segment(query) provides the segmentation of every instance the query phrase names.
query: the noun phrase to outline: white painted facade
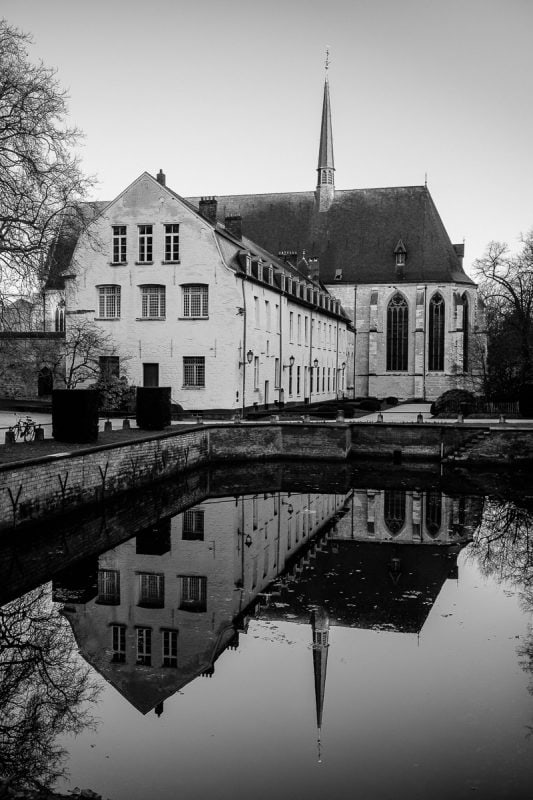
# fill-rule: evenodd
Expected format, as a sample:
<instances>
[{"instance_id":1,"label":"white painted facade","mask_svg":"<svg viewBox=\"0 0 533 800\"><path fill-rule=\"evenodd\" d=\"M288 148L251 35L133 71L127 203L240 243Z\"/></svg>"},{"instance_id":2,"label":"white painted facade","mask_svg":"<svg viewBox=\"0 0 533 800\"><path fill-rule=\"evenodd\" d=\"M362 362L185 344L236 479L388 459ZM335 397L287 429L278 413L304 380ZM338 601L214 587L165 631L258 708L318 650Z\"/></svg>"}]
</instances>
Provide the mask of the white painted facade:
<instances>
[{"instance_id":1,"label":"white painted facade","mask_svg":"<svg viewBox=\"0 0 533 800\"><path fill-rule=\"evenodd\" d=\"M273 408L280 402L327 401L344 394L348 363L349 323L340 306L320 285L298 274L296 270L248 241L230 234L224 227L205 218L160 181L145 173L104 209L79 237L66 280L66 326L73 317L91 320L112 339L131 384L170 386L172 400L187 410L214 409L237 410L256 406Z\"/></svg>"}]
</instances>

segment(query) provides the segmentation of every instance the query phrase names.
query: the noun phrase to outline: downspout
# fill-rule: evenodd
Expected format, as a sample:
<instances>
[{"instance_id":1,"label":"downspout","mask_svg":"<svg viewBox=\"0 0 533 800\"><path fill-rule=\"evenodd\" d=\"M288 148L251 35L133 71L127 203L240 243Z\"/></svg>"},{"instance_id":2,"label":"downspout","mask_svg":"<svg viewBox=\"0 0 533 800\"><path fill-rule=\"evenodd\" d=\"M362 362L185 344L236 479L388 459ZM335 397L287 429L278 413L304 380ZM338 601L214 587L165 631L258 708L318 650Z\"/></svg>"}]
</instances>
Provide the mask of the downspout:
<instances>
[{"instance_id":1,"label":"downspout","mask_svg":"<svg viewBox=\"0 0 533 800\"><path fill-rule=\"evenodd\" d=\"M314 387L313 374L311 371L314 368L312 364L313 338L313 307L310 314L310 320L309 359L309 371L308 375L309 385L309 405L312 401L312 395L311 386L312 383Z\"/></svg>"},{"instance_id":2,"label":"downspout","mask_svg":"<svg viewBox=\"0 0 533 800\"><path fill-rule=\"evenodd\" d=\"M423 381L423 400L426 401L426 360L427 352L426 354L427 340L427 284L424 287L424 320L423 343L423 371L422 375Z\"/></svg>"},{"instance_id":3,"label":"downspout","mask_svg":"<svg viewBox=\"0 0 533 800\"><path fill-rule=\"evenodd\" d=\"M336 327L336 349L335 372L335 396L337 400L339 398L338 381L338 364L339 332L339 323L337 318Z\"/></svg>"},{"instance_id":4,"label":"downspout","mask_svg":"<svg viewBox=\"0 0 533 800\"><path fill-rule=\"evenodd\" d=\"M243 276L242 281L243 307L243 322L242 367L243 371L242 378L242 417L244 420L245 414L245 401L246 379L246 368L247 364L246 347L247 312L246 303L245 280Z\"/></svg>"},{"instance_id":5,"label":"downspout","mask_svg":"<svg viewBox=\"0 0 533 800\"><path fill-rule=\"evenodd\" d=\"M284 295L283 293L280 294L279 315L279 320L275 321L278 326L279 324L279 375L277 376L279 381L278 396L278 409L281 408L281 404L284 393L284 389L282 388L283 380L283 356L282 358L283 350L283 328L282 321L283 317L282 312L282 307Z\"/></svg>"}]
</instances>

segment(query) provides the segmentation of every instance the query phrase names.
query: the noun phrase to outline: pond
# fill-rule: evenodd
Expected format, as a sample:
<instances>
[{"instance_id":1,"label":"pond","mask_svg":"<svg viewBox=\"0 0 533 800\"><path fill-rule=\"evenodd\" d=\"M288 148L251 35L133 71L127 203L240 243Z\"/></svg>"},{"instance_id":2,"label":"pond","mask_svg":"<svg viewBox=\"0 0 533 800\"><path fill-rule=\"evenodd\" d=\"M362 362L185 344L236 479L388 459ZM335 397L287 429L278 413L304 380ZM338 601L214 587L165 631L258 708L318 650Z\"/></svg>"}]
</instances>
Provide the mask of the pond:
<instances>
[{"instance_id":1,"label":"pond","mask_svg":"<svg viewBox=\"0 0 533 800\"><path fill-rule=\"evenodd\" d=\"M397 798L530 797L533 774L533 560L529 538L533 517L531 501L501 490L484 496L459 475L450 480L428 471L383 473L317 465L303 469L284 464L246 471L200 473L115 504L71 519L47 521L36 530L7 533L2 543L1 674L1 765L14 786L49 784L62 792L87 788L111 800L146 798L233 798L245 793L257 798Z\"/></svg>"}]
</instances>

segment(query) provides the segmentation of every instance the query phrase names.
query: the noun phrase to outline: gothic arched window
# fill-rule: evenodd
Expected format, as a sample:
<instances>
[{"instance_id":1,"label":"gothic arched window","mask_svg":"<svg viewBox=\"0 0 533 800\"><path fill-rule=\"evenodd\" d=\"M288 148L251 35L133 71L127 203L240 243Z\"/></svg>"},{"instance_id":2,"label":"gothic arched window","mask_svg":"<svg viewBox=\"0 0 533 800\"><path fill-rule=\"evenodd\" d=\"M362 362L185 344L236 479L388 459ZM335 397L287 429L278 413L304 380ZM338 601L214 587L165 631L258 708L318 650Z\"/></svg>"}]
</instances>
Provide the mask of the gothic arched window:
<instances>
[{"instance_id":1,"label":"gothic arched window","mask_svg":"<svg viewBox=\"0 0 533 800\"><path fill-rule=\"evenodd\" d=\"M387 371L408 371L408 307L406 299L400 293L396 293L392 298L389 303L387 311Z\"/></svg>"},{"instance_id":2,"label":"gothic arched window","mask_svg":"<svg viewBox=\"0 0 533 800\"><path fill-rule=\"evenodd\" d=\"M384 521L387 528L393 536L397 535L402 529L405 523L406 509L406 492L397 490L386 490L384 493Z\"/></svg>"},{"instance_id":3,"label":"gothic arched window","mask_svg":"<svg viewBox=\"0 0 533 800\"><path fill-rule=\"evenodd\" d=\"M55 332L61 332L65 330L65 304L61 301L56 308L55 313Z\"/></svg>"},{"instance_id":4,"label":"gothic arched window","mask_svg":"<svg viewBox=\"0 0 533 800\"><path fill-rule=\"evenodd\" d=\"M428 369L431 371L444 371L444 348L445 326L445 305L444 300L440 293L436 293L431 299L429 307L429 342Z\"/></svg>"},{"instance_id":5,"label":"gothic arched window","mask_svg":"<svg viewBox=\"0 0 533 800\"><path fill-rule=\"evenodd\" d=\"M463 296L463 371L468 373L469 365L469 304L467 292Z\"/></svg>"},{"instance_id":6,"label":"gothic arched window","mask_svg":"<svg viewBox=\"0 0 533 800\"><path fill-rule=\"evenodd\" d=\"M442 496L440 492L432 491L434 492L427 492L425 498L425 524L427 532L431 537L436 537L440 531L442 518Z\"/></svg>"}]
</instances>

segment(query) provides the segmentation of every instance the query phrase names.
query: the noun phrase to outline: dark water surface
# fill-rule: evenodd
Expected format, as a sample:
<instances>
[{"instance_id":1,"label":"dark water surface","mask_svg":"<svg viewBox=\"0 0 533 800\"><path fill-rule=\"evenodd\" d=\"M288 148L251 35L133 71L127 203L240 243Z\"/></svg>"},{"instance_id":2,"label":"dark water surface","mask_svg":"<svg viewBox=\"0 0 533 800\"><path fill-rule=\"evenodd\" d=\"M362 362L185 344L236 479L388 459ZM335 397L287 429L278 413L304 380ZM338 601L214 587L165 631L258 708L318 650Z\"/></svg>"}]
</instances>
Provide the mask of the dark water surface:
<instances>
[{"instance_id":1,"label":"dark water surface","mask_svg":"<svg viewBox=\"0 0 533 800\"><path fill-rule=\"evenodd\" d=\"M438 476L429 467L413 473L270 465L261 469L203 472L70 519L51 520L34 530L5 532L0 547L1 769L17 785L50 783L62 791L87 787L112 800L147 798L356 798L530 798L533 784L533 541L533 506L523 490L493 490L485 497L467 476ZM516 482L528 487L527 475Z\"/></svg>"}]
</instances>

